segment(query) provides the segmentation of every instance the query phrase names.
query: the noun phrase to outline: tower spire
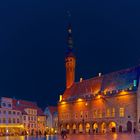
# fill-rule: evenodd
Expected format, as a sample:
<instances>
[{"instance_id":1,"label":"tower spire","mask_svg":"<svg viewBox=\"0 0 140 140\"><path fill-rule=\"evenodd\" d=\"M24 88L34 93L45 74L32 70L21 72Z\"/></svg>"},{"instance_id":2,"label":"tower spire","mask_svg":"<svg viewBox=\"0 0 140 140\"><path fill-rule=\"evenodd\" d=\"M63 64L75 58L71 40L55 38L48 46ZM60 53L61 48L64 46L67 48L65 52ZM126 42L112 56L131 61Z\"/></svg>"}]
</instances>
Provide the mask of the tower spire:
<instances>
[{"instance_id":1,"label":"tower spire","mask_svg":"<svg viewBox=\"0 0 140 140\"><path fill-rule=\"evenodd\" d=\"M72 86L75 81L75 72L76 60L73 49L73 44L72 31L72 27L70 22L69 22L67 30L68 35L67 42L67 48L65 60L66 74L66 88L70 88Z\"/></svg>"},{"instance_id":2,"label":"tower spire","mask_svg":"<svg viewBox=\"0 0 140 140\"><path fill-rule=\"evenodd\" d=\"M69 23L67 31L68 31L68 37L67 42L68 48L68 52L73 52L73 44L72 31L72 27L70 23Z\"/></svg>"},{"instance_id":3,"label":"tower spire","mask_svg":"<svg viewBox=\"0 0 140 140\"><path fill-rule=\"evenodd\" d=\"M67 45L66 56L69 55L74 55L73 48L73 44L72 31L71 18L71 14L68 10L67 12L68 16L68 21L67 34Z\"/></svg>"}]
</instances>

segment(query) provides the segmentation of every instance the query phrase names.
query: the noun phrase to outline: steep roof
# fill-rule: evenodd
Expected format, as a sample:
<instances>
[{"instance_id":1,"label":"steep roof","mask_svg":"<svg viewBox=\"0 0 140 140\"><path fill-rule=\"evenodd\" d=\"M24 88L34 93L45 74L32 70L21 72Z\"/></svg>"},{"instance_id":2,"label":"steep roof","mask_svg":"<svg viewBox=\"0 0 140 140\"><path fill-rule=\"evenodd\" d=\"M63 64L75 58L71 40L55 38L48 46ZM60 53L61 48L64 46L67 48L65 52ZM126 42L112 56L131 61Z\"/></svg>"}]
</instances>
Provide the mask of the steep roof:
<instances>
[{"instance_id":1,"label":"steep roof","mask_svg":"<svg viewBox=\"0 0 140 140\"><path fill-rule=\"evenodd\" d=\"M57 107L55 106L49 106L48 108L51 114L55 113L56 111L57 113Z\"/></svg>"},{"instance_id":2,"label":"steep roof","mask_svg":"<svg viewBox=\"0 0 140 140\"><path fill-rule=\"evenodd\" d=\"M42 109L37 106L37 103L23 100L20 100L12 99L13 104L13 108L14 110L18 110L22 112L23 114L27 114L25 111L26 108L36 109L37 111L37 115L42 116L44 116L44 114L42 110Z\"/></svg>"},{"instance_id":3,"label":"steep roof","mask_svg":"<svg viewBox=\"0 0 140 140\"><path fill-rule=\"evenodd\" d=\"M120 71L114 72L100 76L85 80L84 80L81 82L74 83L71 88L65 90L63 97L64 100L73 97L77 97L83 95L94 94L98 93L102 91L108 91L119 90L126 89L134 85L134 80L137 80L137 85L139 81L140 67L140 65L138 65L138 66L126 69Z\"/></svg>"}]
</instances>

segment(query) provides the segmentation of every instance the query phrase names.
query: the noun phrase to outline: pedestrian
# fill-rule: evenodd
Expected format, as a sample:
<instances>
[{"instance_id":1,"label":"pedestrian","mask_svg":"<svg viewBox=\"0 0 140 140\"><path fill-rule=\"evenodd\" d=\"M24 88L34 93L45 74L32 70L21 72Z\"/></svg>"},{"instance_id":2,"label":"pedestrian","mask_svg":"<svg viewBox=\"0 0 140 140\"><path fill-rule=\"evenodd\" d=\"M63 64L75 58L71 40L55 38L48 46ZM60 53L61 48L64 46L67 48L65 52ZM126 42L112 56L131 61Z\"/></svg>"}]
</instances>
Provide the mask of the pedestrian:
<instances>
[{"instance_id":1,"label":"pedestrian","mask_svg":"<svg viewBox=\"0 0 140 140\"><path fill-rule=\"evenodd\" d=\"M135 135L136 132L136 129L134 127L133 131Z\"/></svg>"}]
</instances>

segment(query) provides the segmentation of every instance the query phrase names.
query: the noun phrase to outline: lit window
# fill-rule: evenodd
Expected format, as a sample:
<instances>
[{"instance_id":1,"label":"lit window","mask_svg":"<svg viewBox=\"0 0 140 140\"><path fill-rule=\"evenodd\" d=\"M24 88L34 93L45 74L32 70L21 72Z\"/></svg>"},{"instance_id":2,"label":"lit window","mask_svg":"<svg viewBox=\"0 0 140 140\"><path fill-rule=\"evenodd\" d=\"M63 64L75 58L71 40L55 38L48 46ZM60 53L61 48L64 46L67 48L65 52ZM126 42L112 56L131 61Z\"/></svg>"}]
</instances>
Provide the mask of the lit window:
<instances>
[{"instance_id":1,"label":"lit window","mask_svg":"<svg viewBox=\"0 0 140 140\"><path fill-rule=\"evenodd\" d=\"M93 118L97 118L97 110L94 110L93 114Z\"/></svg>"},{"instance_id":2,"label":"lit window","mask_svg":"<svg viewBox=\"0 0 140 140\"><path fill-rule=\"evenodd\" d=\"M102 118L102 110L98 110L98 118Z\"/></svg>"},{"instance_id":3,"label":"lit window","mask_svg":"<svg viewBox=\"0 0 140 140\"><path fill-rule=\"evenodd\" d=\"M109 107L106 111L106 117L110 117L110 110Z\"/></svg>"},{"instance_id":4,"label":"lit window","mask_svg":"<svg viewBox=\"0 0 140 140\"><path fill-rule=\"evenodd\" d=\"M125 113L125 112L124 108L120 108L119 113L120 117L124 117Z\"/></svg>"},{"instance_id":5,"label":"lit window","mask_svg":"<svg viewBox=\"0 0 140 140\"><path fill-rule=\"evenodd\" d=\"M112 117L115 117L115 108L112 108Z\"/></svg>"}]
</instances>

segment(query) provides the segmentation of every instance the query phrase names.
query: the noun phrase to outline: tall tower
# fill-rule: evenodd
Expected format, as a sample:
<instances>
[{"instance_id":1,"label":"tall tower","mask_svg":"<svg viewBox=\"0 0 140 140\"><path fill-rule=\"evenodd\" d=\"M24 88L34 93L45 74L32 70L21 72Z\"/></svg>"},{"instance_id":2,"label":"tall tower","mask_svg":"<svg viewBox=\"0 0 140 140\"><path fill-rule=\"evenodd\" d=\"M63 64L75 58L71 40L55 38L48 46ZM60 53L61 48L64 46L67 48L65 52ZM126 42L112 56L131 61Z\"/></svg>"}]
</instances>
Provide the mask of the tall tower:
<instances>
[{"instance_id":1,"label":"tall tower","mask_svg":"<svg viewBox=\"0 0 140 140\"><path fill-rule=\"evenodd\" d=\"M67 46L65 60L66 74L66 88L70 88L72 86L75 81L75 70L76 62L76 58L74 54L73 47L72 30L71 23L70 25L69 23L68 27L67 32L68 30L68 35Z\"/></svg>"}]
</instances>

